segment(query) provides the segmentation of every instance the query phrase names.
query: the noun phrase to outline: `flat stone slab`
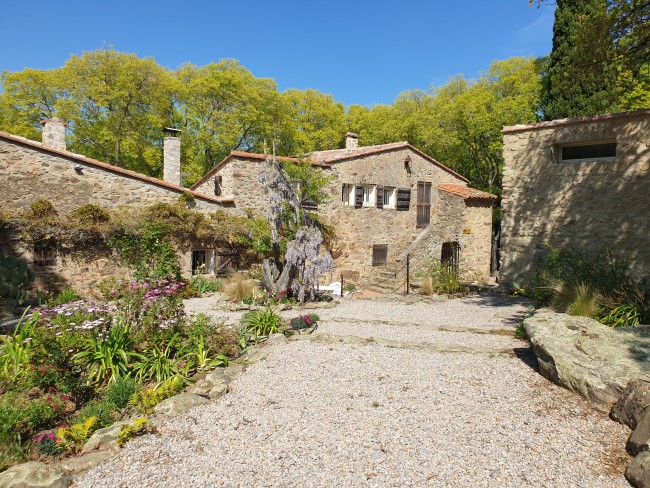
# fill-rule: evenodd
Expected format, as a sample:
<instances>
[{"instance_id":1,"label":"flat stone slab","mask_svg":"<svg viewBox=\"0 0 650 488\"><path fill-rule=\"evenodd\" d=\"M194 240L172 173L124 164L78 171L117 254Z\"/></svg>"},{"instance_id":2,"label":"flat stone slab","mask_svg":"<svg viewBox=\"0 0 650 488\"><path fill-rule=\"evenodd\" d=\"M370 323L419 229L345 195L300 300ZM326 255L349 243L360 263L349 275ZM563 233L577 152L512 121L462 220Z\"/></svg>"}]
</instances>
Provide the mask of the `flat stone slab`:
<instances>
[{"instance_id":1,"label":"flat stone slab","mask_svg":"<svg viewBox=\"0 0 650 488\"><path fill-rule=\"evenodd\" d=\"M64 471L70 474L76 474L85 471L105 462L106 462L116 456L119 452L119 448L112 448L114 449L99 451L92 451L79 457L72 457L61 460L58 464Z\"/></svg>"},{"instance_id":2,"label":"flat stone slab","mask_svg":"<svg viewBox=\"0 0 650 488\"><path fill-rule=\"evenodd\" d=\"M181 394L173 396L164 400L154 407L154 412L157 414L164 415L168 417L174 417L184 413L195 407L209 403L209 400L202 396L190 393L181 393Z\"/></svg>"},{"instance_id":3,"label":"flat stone slab","mask_svg":"<svg viewBox=\"0 0 650 488\"><path fill-rule=\"evenodd\" d=\"M61 467L51 464L46 464L41 462L33 461L15 466L0 474L0 487L5 488L66 488L71 482L71 478Z\"/></svg>"},{"instance_id":4,"label":"flat stone slab","mask_svg":"<svg viewBox=\"0 0 650 488\"><path fill-rule=\"evenodd\" d=\"M550 380L575 392L595 403L610 408L618 401L619 397L629 382L634 379L650 373L650 327L615 329L603 325L592 319L556 313L548 309L542 309L534 315L524 320L524 325L537 357L541 374Z\"/></svg>"},{"instance_id":5,"label":"flat stone slab","mask_svg":"<svg viewBox=\"0 0 650 488\"><path fill-rule=\"evenodd\" d=\"M625 476L632 486L639 488L650 488L650 452L646 451L637 455L630 463L626 471Z\"/></svg>"}]
</instances>

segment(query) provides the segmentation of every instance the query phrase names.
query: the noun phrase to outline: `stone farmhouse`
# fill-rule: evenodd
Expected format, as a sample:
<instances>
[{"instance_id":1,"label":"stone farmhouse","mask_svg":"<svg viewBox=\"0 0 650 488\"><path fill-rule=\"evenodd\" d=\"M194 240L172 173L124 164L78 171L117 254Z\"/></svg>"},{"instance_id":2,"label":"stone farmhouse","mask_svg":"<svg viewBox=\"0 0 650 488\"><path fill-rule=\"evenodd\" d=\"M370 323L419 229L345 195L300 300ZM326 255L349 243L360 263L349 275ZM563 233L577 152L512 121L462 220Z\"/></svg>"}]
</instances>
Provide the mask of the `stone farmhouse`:
<instances>
[{"instance_id":1,"label":"stone farmhouse","mask_svg":"<svg viewBox=\"0 0 650 488\"><path fill-rule=\"evenodd\" d=\"M0 131L0 176L3 194L0 206L1 212L10 214L25 210L39 198L51 201L58 212L65 214L85 204L92 203L111 209L127 206L140 206L160 202L175 203L183 192L194 196L195 210L208 213L221 209L234 208L234 200L228 197L202 194L180 187L180 139L174 131L164 141L164 173L165 181L150 177L67 151L65 139L65 124L57 118L43 122L42 143L37 142ZM82 248L61 248L53 240L36 243L32 248L2 232L0 236L0 252L22 255L34 265L38 283L75 282L82 286L107 276L121 277L127 274L109 250L101 246L93 246ZM193 252L189 249L180 249L181 267L189 273L192 266Z\"/></svg>"},{"instance_id":2,"label":"stone farmhouse","mask_svg":"<svg viewBox=\"0 0 650 488\"><path fill-rule=\"evenodd\" d=\"M395 272L402 268L408 254L414 270L437 259L471 279L486 279L489 274L492 220L491 208L496 196L468 187L468 180L405 142L359 147L357 135L348 132L345 149L315 152L307 157L312 164L333 176L329 189L331 201L316 210L334 228L337 235L333 250L336 269L330 280L344 279L356 283L379 283L385 290L397 282ZM256 179L267 155L234 151L188 190L180 186L180 136L172 128L164 141L164 181L150 177L67 151L65 144L65 123L55 119L43 122L43 143L0 132L0 171L3 181L4 196L0 210L11 213L28 209L30 204L39 199L51 200L59 212L66 213L89 202L114 209L125 205L136 206L162 202L174 203L182 193L189 193L195 200L195 210L208 213L221 209L242 215L250 211L264 215L269 199ZM57 275L65 281L95 281L106 275L124 275L125 271L107 249L90 248L79 250L28 248L23 244L0 239L0 251L18 253L37 263L37 276ZM201 263L208 274L217 273L230 258L212 243L189 243L187 249L180 250L182 271L188 275ZM279 158L291 161L300 161L296 158Z\"/></svg>"},{"instance_id":3,"label":"stone farmhouse","mask_svg":"<svg viewBox=\"0 0 650 488\"><path fill-rule=\"evenodd\" d=\"M346 281L378 284L385 289L397 284L396 272L402 268L408 254L415 271L434 260L441 260L449 266L460 270L466 278L482 280L489 276L492 223L492 206L496 196L469 187L467 179L405 142L359 147L357 134L347 133L346 148L315 152L307 156L313 166L333 175L329 190L331 201L316 210L334 228L337 236L332 254L336 269L331 278L338 281L341 274ZM202 194L233 198L238 213L250 208L262 213L266 211L268 199L256 178L267 155L234 151L190 188ZM296 162L294 158L278 158Z\"/></svg>"},{"instance_id":4,"label":"stone farmhouse","mask_svg":"<svg viewBox=\"0 0 650 488\"><path fill-rule=\"evenodd\" d=\"M629 257L639 278L650 278L650 109L578 119L566 119L504 128L504 168L503 189L500 282L507 287L518 288L525 284L549 245L559 248L573 248L590 252L606 247L619 249Z\"/></svg>"}]
</instances>

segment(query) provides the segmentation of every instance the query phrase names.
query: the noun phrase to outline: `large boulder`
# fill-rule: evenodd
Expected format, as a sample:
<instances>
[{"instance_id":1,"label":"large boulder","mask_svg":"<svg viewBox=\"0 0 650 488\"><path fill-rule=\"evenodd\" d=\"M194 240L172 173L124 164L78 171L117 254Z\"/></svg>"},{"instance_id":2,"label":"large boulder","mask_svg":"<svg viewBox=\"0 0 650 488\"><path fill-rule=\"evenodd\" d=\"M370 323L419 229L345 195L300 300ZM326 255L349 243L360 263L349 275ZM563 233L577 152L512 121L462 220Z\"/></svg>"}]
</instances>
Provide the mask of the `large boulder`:
<instances>
[{"instance_id":1,"label":"large boulder","mask_svg":"<svg viewBox=\"0 0 650 488\"><path fill-rule=\"evenodd\" d=\"M70 474L76 474L90 469L100 464L107 462L119 453L119 450L117 447L107 450L89 452L86 454L79 457L71 457L62 459L58 464L64 471Z\"/></svg>"},{"instance_id":2,"label":"large boulder","mask_svg":"<svg viewBox=\"0 0 650 488\"><path fill-rule=\"evenodd\" d=\"M5 488L66 488L72 481L69 475L59 466L33 461L15 466L0 474L0 487Z\"/></svg>"},{"instance_id":3,"label":"large boulder","mask_svg":"<svg viewBox=\"0 0 650 488\"><path fill-rule=\"evenodd\" d=\"M605 326L590 318L573 316L557 313L544 308L524 321L524 326L529 337L538 360L540 371L546 378L610 410L630 381L650 373L650 361L646 361L650 350L650 328L646 327L615 329Z\"/></svg>"},{"instance_id":4,"label":"large boulder","mask_svg":"<svg viewBox=\"0 0 650 488\"><path fill-rule=\"evenodd\" d=\"M650 412L648 412L640 421L630 436L626 446L629 452L635 455L643 451L648 451L650 447Z\"/></svg>"},{"instance_id":5,"label":"large boulder","mask_svg":"<svg viewBox=\"0 0 650 488\"><path fill-rule=\"evenodd\" d=\"M632 486L639 488L650 488L650 452L644 451L636 456L629 464L625 472L625 476Z\"/></svg>"},{"instance_id":6,"label":"large boulder","mask_svg":"<svg viewBox=\"0 0 650 488\"><path fill-rule=\"evenodd\" d=\"M619 399L612 409L611 413L611 417L615 420L628 426L634 430L646 412L650 412L650 408L646 408L650 405L650 377L641 377L630 381L622 393Z\"/></svg>"},{"instance_id":7,"label":"large boulder","mask_svg":"<svg viewBox=\"0 0 650 488\"><path fill-rule=\"evenodd\" d=\"M163 415L167 417L174 417L182 414L197 406L203 405L209 402L205 397L190 393L181 393L181 394L173 396L162 401L154 407L154 412L159 415Z\"/></svg>"}]
</instances>

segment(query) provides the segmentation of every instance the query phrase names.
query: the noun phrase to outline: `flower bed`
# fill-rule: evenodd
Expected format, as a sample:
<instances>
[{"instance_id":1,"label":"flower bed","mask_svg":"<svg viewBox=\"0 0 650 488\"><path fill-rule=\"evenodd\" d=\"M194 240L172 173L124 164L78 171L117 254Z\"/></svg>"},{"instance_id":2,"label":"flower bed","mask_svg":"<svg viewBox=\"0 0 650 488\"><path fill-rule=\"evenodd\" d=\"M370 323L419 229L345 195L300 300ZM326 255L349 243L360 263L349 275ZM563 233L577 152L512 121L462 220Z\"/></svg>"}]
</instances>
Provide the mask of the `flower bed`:
<instances>
[{"instance_id":1,"label":"flower bed","mask_svg":"<svg viewBox=\"0 0 650 488\"><path fill-rule=\"evenodd\" d=\"M96 302L80 300L60 304L50 308L45 307L26 313L12 335L1 337L0 350L0 470L23 460L77 452L94 430L104 427L137 411L144 395L159 397L149 393L159 384L173 381L175 386L166 388L178 390L197 372L217 366L227 365L229 359L240 353L240 342L237 333L223 326L213 324L206 316L186 316L181 300L186 283L172 280L144 280L136 282L121 282L105 283L102 289L105 300Z\"/></svg>"}]
</instances>

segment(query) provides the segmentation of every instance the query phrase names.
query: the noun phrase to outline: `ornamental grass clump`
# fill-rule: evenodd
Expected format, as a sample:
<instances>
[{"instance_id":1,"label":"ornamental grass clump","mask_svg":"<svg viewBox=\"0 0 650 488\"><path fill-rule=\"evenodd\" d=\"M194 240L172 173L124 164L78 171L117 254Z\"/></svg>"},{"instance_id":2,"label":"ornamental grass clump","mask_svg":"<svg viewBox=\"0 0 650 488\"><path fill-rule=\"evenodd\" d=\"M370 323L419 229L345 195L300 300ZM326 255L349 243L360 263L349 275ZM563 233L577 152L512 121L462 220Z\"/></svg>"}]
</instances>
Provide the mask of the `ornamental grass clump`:
<instances>
[{"instance_id":1,"label":"ornamental grass clump","mask_svg":"<svg viewBox=\"0 0 650 488\"><path fill-rule=\"evenodd\" d=\"M285 322L272 305L267 305L266 307L260 310L252 311L247 312L243 317L241 322L245 333L251 334L256 338L269 336L269 335L280 332L280 328Z\"/></svg>"},{"instance_id":2,"label":"ornamental grass clump","mask_svg":"<svg viewBox=\"0 0 650 488\"><path fill-rule=\"evenodd\" d=\"M644 323L650 323L650 296L645 283L636 282L632 277L629 257L624 253L614 249L603 248L591 253L572 249L558 249L548 246L548 252L535 272L528 287L533 290L533 295L538 306L548 305L558 312L591 317L606 325L614 327L634 326Z\"/></svg>"},{"instance_id":3,"label":"ornamental grass clump","mask_svg":"<svg viewBox=\"0 0 650 488\"><path fill-rule=\"evenodd\" d=\"M241 273L236 273L228 278L223 287L223 291L231 301L241 302L246 298L258 293L259 290L254 281L248 279Z\"/></svg>"}]
</instances>

